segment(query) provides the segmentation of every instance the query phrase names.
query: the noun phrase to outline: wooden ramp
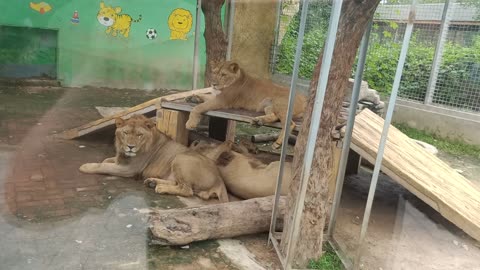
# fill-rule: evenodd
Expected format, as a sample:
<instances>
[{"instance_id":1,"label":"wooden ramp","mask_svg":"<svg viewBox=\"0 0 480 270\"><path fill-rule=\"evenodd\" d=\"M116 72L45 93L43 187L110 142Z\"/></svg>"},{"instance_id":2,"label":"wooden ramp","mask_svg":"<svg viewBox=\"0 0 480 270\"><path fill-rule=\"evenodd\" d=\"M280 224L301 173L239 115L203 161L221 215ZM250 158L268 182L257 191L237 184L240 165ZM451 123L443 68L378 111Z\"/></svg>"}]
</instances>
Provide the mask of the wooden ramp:
<instances>
[{"instance_id":1,"label":"wooden ramp","mask_svg":"<svg viewBox=\"0 0 480 270\"><path fill-rule=\"evenodd\" d=\"M387 142L382 165L382 171L403 186L437 211L443 216L463 230L472 237L480 242L480 189L435 156L429 153L404 134L394 127L390 126ZM383 119L369 110L363 110L356 118L353 134L351 148L372 163L374 164L384 123Z\"/></svg>"},{"instance_id":2,"label":"wooden ramp","mask_svg":"<svg viewBox=\"0 0 480 270\"><path fill-rule=\"evenodd\" d=\"M182 92L153 99L143 103L130 108L122 112L106 117L102 118L72 129L67 130L59 134L58 137L65 139L74 139L85 135L94 132L113 126L115 122L115 118L121 117L125 119L130 117L135 114L153 114L157 109L158 104L160 100L171 101L184 98L191 95L196 94L206 94L212 92L212 88L204 88L195 90Z\"/></svg>"}]
</instances>

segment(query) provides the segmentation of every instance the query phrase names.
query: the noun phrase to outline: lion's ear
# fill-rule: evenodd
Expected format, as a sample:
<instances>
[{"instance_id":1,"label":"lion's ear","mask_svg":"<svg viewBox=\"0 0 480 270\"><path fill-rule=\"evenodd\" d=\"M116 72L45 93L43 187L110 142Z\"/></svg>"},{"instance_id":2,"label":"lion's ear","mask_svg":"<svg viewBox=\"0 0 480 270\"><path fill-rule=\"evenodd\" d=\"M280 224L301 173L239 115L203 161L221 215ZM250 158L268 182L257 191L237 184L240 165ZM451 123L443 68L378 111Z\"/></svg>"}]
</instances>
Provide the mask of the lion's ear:
<instances>
[{"instance_id":1,"label":"lion's ear","mask_svg":"<svg viewBox=\"0 0 480 270\"><path fill-rule=\"evenodd\" d=\"M105 8L105 6L104 2L100 2L100 7L101 9Z\"/></svg>"},{"instance_id":2,"label":"lion's ear","mask_svg":"<svg viewBox=\"0 0 480 270\"><path fill-rule=\"evenodd\" d=\"M239 65L236 63L234 62L229 65L229 70L234 73L238 73L237 72L239 69Z\"/></svg>"},{"instance_id":3,"label":"lion's ear","mask_svg":"<svg viewBox=\"0 0 480 270\"><path fill-rule=\"evenodd\" d=\"M150 119L146 119L145 122L145 126L149 129L155 128L156 126L155 122L154 121Z\"/></svg>"},{"instance_id":4,"label":"lion's ear","mask_svg":"<svg viewBox=\"0 0 480 270\"><path fill-rule=\"evenodd\" d=\"M116 118L115 121L116 127L118 128L122 127L125 123L125 122L126 121L121 118Z\"/></svg>"},{"instance_id":5,"label":"lion's ear","mask_svg":"<svg viewBox=\"0 0 480 270\"><path fill-rule=\"evenodd\" d=\"M122 8L120 7L115 7L115 9L114 9L117 14L121 12L122 10Z\"/></svg>"}]
</instances>

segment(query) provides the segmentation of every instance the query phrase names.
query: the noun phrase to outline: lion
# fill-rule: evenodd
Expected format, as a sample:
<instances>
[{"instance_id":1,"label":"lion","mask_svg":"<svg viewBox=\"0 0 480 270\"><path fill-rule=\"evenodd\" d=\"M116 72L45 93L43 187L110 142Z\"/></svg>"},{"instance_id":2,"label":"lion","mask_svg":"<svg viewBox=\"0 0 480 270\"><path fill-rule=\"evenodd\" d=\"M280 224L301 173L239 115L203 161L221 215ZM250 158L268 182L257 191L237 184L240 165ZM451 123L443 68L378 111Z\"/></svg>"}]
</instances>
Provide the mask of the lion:
<instances>
[{"instance_id":1,"label":"lion","mask_svg":"<svg viewBox=\"0 0 480 270\"><path fill-rule=\"evenodd\" d=\"M257 125L261 125L275 122L279 120L283 126L286 119L289 95L289 89L275 84L268 80L264 80L251 77L244 71L239 66L236 62L230 61L226 61L213 66L211 80L213 88L219 92L215 97L205 101L205 96L193 97L188 98L193 99L201 100L205 102L194 107L186 124L186 129L193 129L197 127L201 118L201 114L211 110L222 109L242 109L260 112L264 112L265 115L253 118L251 123ZM293 112L293 118L298 119L302 117L307 104L306 97L299 93L295 96ZM272 145L275 150L280 147L283 141L285 130L282 129L278 138ZM295 128L295 124L292 120L289 127L291 132Z\"/></svg>"},{"instance_id":2,"label":"lion","mask_svg":"<svg viewBox=\"0 0 480 270\"><path fill-rule=\"evenodd\" d=\"M235 196L244 199L248 199L275 195L276 184L279 170L280 161L276 161L265 164L248 153L246 148L236 146L231 142L225 142L221 144L217 144L213 142L209 142L197 140L191 143L190 149L194 150L204 155L212 155L217 156L216 162L228 191ZM282 184L281 195L286 195L291 182L292 170L292 162L287 161L284 165L284 171Z\"/></svg>"},{"instance_id":3,"label":"lion","mask_svg":"<svg viewBox=\"0 0 480 270\"><path fill-rule=\"evenodd\" d=\"M219 159L213 150L208 157L175 142L159 131L153 121L142 115L133 115L128 121L117 117L116 122L115 140L116 156L105 160L101 163L85 163L80 168L80 172L92 174L105 174L123 177L133 177L141 174L147 184L155 183L155 193L178 195L187 197L195 195L206 200L212 197L217 197L222 202L228 202L228 196L224 182L214 160Z\"/></svg>"},{"instance_id":4,"label":"lion","mask_svg":"<svg viewBox=\"0 0 480 270\"><path fill-rule=\"evenodd\" d=\"M180 8L176 8L169 16L168 21L168 25L171 32L170 37L171 40L187 40L187 33L191 31L193 20L192 14L188 10Z\"/></svg>"},{"instance_id":5,"label":"lion","mask_svg":"<svg viewBox=\"0 0 480 270\"><path fill-rule=\"evenodd\" d=\"M142 19L142 15L139 15L139 19L135 20L128 14L120 14L123 8L119 7L106 6L102 1L100 4L100 9L97 15L97 19L101 25L108 27L107 28L105 33L110 34L115 37L118 33L123 34L124 38L128 38L132 22L140 22Z\"/></svg>"}]
</instances>

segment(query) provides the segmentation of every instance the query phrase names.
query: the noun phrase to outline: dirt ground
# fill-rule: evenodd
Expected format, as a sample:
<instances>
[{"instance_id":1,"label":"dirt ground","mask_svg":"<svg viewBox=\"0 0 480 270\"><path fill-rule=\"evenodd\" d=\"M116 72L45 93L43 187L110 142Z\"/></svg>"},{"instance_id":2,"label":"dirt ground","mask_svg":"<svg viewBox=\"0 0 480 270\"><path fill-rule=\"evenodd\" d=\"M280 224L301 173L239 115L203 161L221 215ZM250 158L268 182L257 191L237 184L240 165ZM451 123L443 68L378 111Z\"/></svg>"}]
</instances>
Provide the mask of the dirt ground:
<instances>
[{"instance_id":1,"label":"dirt ground","mask_svg":"<svg viewBox=\"0 0 480 270\"><path fill-rule=\"evenodd\" d=\"M77 169L82 163L98 161L113 155L113 135L111 131L80 140L67 141L53 138L54 134L99 118L95 106L114 107L128 107L170 92L160 90L147 92L135 90L118 90L91 88L72 89L64 88L41 89L32 87L24 88L0 88L0 238L0 263L4 269L243 269L224 253L221 241L209 241L193 244L183 248L162 247L151 244L147 221L151 207L169 208L184 207L185 203L173 196L156 195L139 181L107 176L81 174ZM480 269L480 250L478 244L410 193L382 175L364 252L363 269ZM370 177L367 170L359 175L347 178L335 237L350 258L355 250ZM279 269L279 264L273 250L266 246L266 234L237 239L265 269ZM465 158L449 158L440 155L469 179L480 182L479 164Z\"/></svg>"}]
</instances>

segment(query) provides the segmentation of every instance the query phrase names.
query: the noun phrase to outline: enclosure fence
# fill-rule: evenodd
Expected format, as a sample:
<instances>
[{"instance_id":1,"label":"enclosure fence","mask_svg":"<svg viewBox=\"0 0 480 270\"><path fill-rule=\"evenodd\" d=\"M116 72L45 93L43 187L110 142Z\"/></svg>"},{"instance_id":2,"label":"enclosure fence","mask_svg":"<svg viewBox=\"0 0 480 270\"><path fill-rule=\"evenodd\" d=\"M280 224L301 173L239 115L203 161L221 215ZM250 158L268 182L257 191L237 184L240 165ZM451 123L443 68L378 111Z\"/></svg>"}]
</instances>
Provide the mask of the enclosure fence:
<instances>
[{"instance_id":1,"label":"enclosure fence","mask_svg":"<svg viewBox=\"0 0 480 270\"><path fill-rule=\"evenodd\" d=\"M436 106L446 106L454 110L480 113L480 1L464 0L419 0L417 4L417 10L412 37L400 85L399 98L410 101ZM366 63L364 78L372 88L389 96L395 74L396 64L399 56L407 22L411 1L396 0L398 1L382 1L375 14ZM298 14L300 7L297 0L282 2L277 42L272 57L272 70L277 74L291 75L295 41L298 29ZM300 78L310 79L320 51L325 39L325 22L328 22L330 1L313 0L311 5L319 5L308 14L305 38L300 69Z\"/></svg>"}]
</instances>

